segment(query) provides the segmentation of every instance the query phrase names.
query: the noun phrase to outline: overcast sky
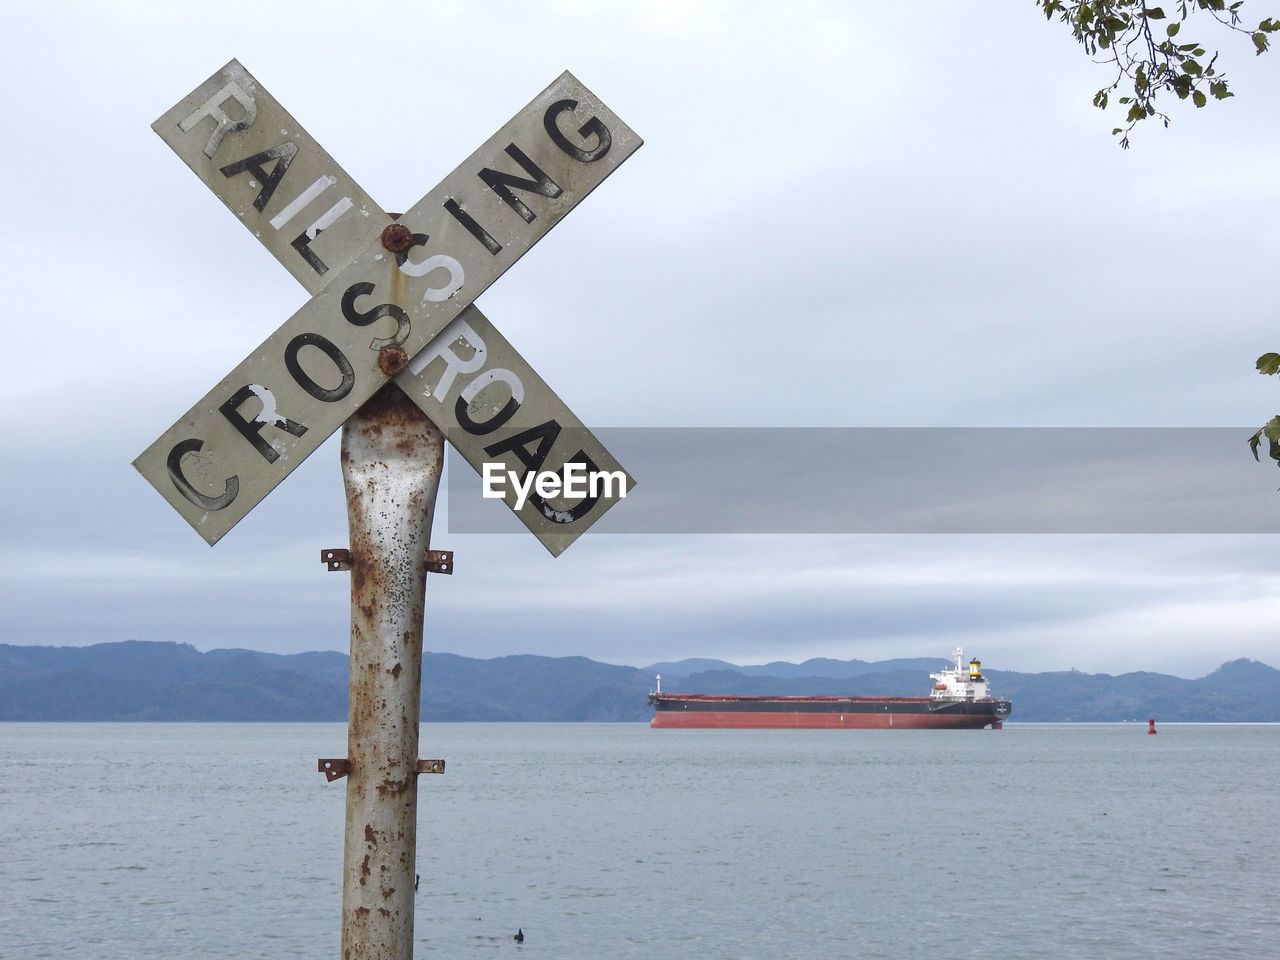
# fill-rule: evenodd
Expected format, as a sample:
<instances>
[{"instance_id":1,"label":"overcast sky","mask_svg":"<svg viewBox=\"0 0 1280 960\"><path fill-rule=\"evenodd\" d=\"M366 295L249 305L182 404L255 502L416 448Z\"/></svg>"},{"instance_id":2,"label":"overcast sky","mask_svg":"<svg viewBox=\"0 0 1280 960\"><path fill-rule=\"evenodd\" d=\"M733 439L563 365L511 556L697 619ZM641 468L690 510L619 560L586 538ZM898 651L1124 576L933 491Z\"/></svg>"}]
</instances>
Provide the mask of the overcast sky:
<instances>
[{"instance_id":1,"label":"overcast sky","mask_svg":"<svg viewBox=\"0 0 1280 960\"><path fill-rule=\"evenodd\" d=\"M749 513L796 508L785 454L723 462L677 443L628 455L625 438L612 450L637 478L634 496L556 559L529 536L450 532L442 499L433 545L456 550L456 575L430 578L426 648L472 656L573 655L635 665L694 656L745 662L947 655L959 644L993 669L1155 670L1197 677L1238 656L1280 665L1280 537L1240 529L1278 529L1280 472L1249 457L1245 438L1280 407L1280 382L1254 373L1253 358L1280 345L1274 278L1280 253L1279 53L1255 59L1248 39L1195 23L1183 32L1219 48L1237 97L1199 111L1174 102L1169 129L1149 121L1124 152L1109 133L1120 117L1089 105L1109 71L1088 61L1060 24L1047 24L1031 3L634 2L160 3L50 0L6 15L3 275L9 305L3 325L0 642L68 645L134 639L289 652L347 649L348 575L324 571L319 550L348 544L337 442L331 439L211 549L132 468L131 461L308 298L149 126L232 57L240 61L386 210L407 209L567 68L646 141L643 147L477 301L485 313L586 424L599 428L922 428L962 439L974 428L1230 428L1239 448L1209 468L1136 458L1126 477L1196 500L1230 487L1232 522L1204 533L983 533L945 533L688 533L706 502ZM622 533L628 508L643 517L646 461L672 523L653 533ZM922 447L919 475L945 479L953 460ZM1075 488L1101 504L1117 485Z\"/></svg>"}]
</instances>

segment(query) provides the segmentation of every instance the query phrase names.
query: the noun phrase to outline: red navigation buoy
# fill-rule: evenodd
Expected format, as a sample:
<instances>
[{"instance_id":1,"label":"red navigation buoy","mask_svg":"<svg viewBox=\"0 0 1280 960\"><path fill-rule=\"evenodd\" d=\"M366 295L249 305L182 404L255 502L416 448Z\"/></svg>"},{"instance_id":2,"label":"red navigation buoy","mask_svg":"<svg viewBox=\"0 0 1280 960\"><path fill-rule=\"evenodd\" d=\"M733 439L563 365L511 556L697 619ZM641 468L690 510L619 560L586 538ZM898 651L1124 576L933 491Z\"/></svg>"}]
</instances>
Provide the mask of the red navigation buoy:
<instances>
[{"instance_id":1,"label":"red navigation buoy","mask_svg":"<svg viewBox=\"0 0 1280 960\"><path fill-rule=\"evenodd\" d=\"M1155 726L1156 721L1151 717L1148 722L1149 722L1149 728L1147 732L1150 735L1154 735L1158 732Z\"/></svg>"}]
</instances>

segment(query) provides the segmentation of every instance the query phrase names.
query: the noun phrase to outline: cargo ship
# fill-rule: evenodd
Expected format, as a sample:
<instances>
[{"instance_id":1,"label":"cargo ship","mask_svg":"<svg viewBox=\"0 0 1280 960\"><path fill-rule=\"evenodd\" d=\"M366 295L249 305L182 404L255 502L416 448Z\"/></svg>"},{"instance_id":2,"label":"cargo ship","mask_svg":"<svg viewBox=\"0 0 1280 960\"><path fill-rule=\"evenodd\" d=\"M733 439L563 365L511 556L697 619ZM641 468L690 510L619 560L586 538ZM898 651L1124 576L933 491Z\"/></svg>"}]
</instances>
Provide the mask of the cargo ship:
<instances>
[{"instance_id":1,"label":"cargo ship","mask_svg":"<svg viewBox=\"0 0 1280 960\"><path fill-rule=\"evenodd\" d=\"M662 693L660 675L648 702L656 710L650 726L654 728L838 728L861 729L999 729L1011 712L1011 701L992 697L979 660L970 660L966 671L961 648L954 652L954 666L929 675L934 682L929 696L907 697L751 696Z\"/></svg>"}]
</instances>

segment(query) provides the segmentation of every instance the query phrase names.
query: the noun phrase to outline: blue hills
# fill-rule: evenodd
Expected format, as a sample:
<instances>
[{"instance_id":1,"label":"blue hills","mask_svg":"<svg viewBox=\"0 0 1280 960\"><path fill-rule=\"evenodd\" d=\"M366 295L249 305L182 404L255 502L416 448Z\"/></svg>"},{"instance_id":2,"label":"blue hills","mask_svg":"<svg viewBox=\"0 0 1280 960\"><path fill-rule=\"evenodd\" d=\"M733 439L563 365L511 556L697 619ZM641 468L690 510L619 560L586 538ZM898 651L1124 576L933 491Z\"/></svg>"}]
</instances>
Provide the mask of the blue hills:
<instances>
[{"instance_id":1,"label":"blue hills","mask_svg":"<svg viewBox=\"0 0 1280 960\"><path fill-rule=\"evenodd\" d=\"M334 651L283 655L236 649L201 651L182 643L129 641L77 647L55 647L0 644L0 721L346 721L348 656ZM511 656L480 660L447 653L424 653L421 713L423 721L648 721L652 714L645 697L661 673L663 690L726 694L844 695L925 695L930 672L948 664L941 658L915 658L872 662L823 659L742 667L718 660L695 659L660 663L641 669L597 662L584 657ZM1109 676L1070 671L1035 673L987 671L994 693L1014 701L1013 722L1130 721L1153 717L1166 722L1280 722L1280 671L1256 661L1238 658L1200 679L1186 679L1146 671Z\"/></svg>"}]
</instances>

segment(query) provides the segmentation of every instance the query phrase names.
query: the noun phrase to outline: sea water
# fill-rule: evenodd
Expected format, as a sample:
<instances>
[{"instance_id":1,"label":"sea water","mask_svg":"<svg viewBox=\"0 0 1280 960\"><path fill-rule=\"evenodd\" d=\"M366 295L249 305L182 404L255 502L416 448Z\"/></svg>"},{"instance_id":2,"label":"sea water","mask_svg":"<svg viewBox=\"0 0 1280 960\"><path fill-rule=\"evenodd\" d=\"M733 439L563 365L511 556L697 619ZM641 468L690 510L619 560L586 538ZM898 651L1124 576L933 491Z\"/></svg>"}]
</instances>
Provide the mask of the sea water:
<instances>
[{"instance_id":1,"label":"sea water","mask_svg":"<svg viewBox=\"0 0 1280 960\"><path fill-rule=\"evenodd\" d=\"M656 731L639 724L436 724L423 726L421 756L446 758L447 773L420 777L415 956L449 958L734 958L1249 958L1276 956L1280 935L1280 725L1162 725L1153 737L1144 725L1008 725L1001 731ZM327 783L315 759L345 755L345 727L337 724L0 724L0 958L108 960L335 957L339 952L344 781Z\"/></svg>"}]
</instances>

